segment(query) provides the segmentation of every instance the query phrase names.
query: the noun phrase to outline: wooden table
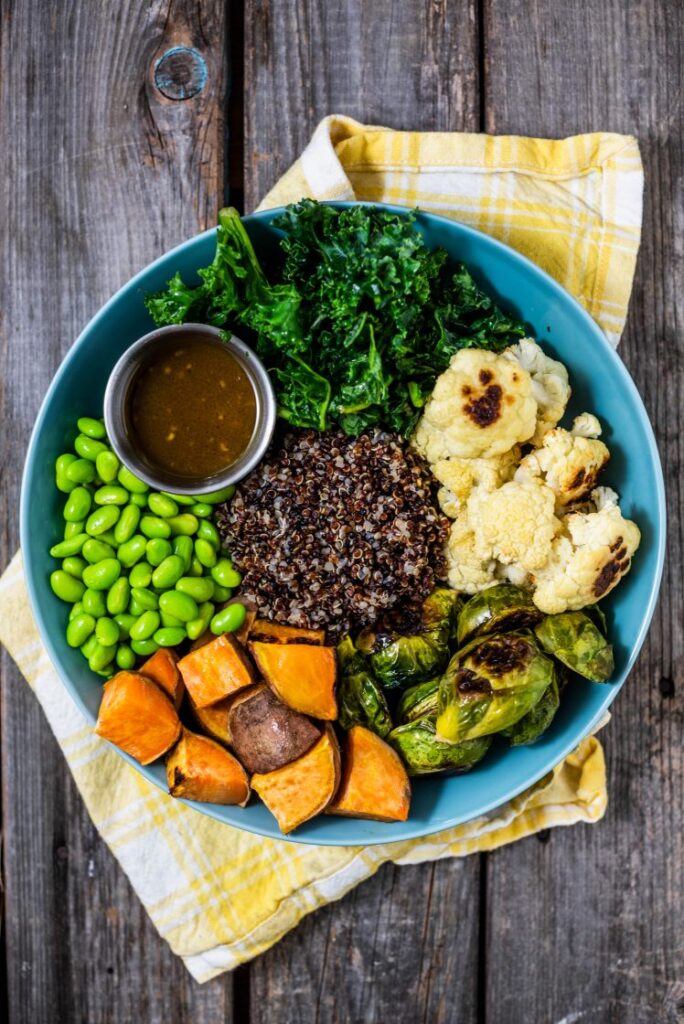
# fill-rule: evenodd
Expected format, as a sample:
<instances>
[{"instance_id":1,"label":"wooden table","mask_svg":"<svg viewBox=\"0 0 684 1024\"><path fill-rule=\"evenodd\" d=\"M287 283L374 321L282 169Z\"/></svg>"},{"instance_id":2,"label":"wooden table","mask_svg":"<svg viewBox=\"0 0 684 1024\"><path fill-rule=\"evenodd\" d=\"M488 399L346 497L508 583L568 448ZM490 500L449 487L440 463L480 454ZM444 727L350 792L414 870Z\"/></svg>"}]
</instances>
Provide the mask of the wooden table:
<instances>
[{"instance_id":1,"label":"wooden table","mask_svg":"<svg viewBox=\"0 0 684 1024\"><path fill-rule=\"evenodd\" d=\"M176 1024L342 1022L537 1024L673 1024L684 1019L684 946L682 693L682 527L677 515L682 495L682 333L684 329L684 219L682 103L684 46L684 6L680 0L197 0L5 0L0 9L0 109L2 180L1 456L3 493L0 565L18 546L17 502L24 449L41 399L58 364L80 329L113 291L160 253L212 224L225 198L249 211L304 146L320 117L333 111L392 127L559 136L594 130L630 131L639 137L646 168L644 234L630 314L621 350L656 426L669 490L671 528L661 603L647 643L605 734L612 800L604 823L543 834L493 854L417 867L385 868L341 902L315 914L260 960L203 986L196 985L155 932L117 864L92 827L37 702L4 655L2 715L6 993L11 1024Z\"/></svg>"}]
</instances>

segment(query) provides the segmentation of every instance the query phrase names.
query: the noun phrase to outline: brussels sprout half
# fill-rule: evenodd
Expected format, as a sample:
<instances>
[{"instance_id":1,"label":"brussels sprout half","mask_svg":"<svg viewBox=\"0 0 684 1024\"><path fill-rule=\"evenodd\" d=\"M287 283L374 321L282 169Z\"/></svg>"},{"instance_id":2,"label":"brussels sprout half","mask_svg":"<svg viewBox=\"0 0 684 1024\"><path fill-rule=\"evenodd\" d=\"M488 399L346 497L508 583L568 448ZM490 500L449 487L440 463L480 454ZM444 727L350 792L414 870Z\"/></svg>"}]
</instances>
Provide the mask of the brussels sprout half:
<instances>
[{"instance_id":1,"label":"brussels sprout half","mask_svg":"<svg viewBox=\"0 0 684 1024\"><path fill-rule=\"evenodd\" d=\"M440 713L437 719L437 736L445 741L459 743L465 740L499 732L514 725L535 706L553 680L555 671L553 661L541 652L531 633L517 632L477 638L452 658L440 683L439 698Z\"/></svg>"},{"instance_id":2,"label":"brussels sprout half","mask_svg":"<svg viewBox=\"0 0 684 1024\"><path fill-rule=\"evenodd\" d=\"M554 678L536 705L514 725L502 732L510 741L511 746L529 745L537 740L551 724L560 704L560 695L558 683Z\"/></svg>"},{"instance_id":3,"label":"brussels sprout half","mask_svg":"<svg viewBox=\"0 0 684 1024\"><path fill-rule=\"evenodd\" d=\"M491 743L491 736L486 736L456 744L442 741L437 737L434 716L426 716L420 719L404 724L394 729L387 738L387 742L397 750L407 767L408 775L418 775L459 771L466 771L485 755Z\"/></svg>"},{"instance_id":4,"label":"brussels sprout half","mask_svg":"<svg viewBox=\"0 0 684 1024\"><path fill-rule=\"evenodd\" d=\"M417 683L436 675L446 666L449 656L448 645L452 630L454 612L459 603L459 595L454 591L444 588L436 588L421 605L419 624L415 633L406 635L393 631L385 632L380 630L374 635L368 634L359 641L370 653L370 665L375 676L387 689Z\"/></svg>"},{"instance_id":5,"label":"brussels sprout half","mask_svg":"<svg viewBox=\"0 0 684 1024\"><path fill-rule=\"evenodd\" d=\"M350 637L345 635L337 649L340 672L337 689L338 703L338 720L342 728L349 730L355 725L363 725L384 739L391 730L393 725L387 703L381 688L370 674L364 657L355 647Z\"/></svg>"},{"instance_id":6,"label":"brussels sprout half","mask_svg":"<svg viewBox=\"0 0 684 1024\"><path fill-rule=\"evenodd\" d=\"M396 709L397 720L401 723L407 723L423 717L428 714L436 715L439 709L439 686L441 677L437 677L415 685L409 688L403 692Z\"/></svg>"},{"instance_id":7,"label":"brussels sprout half","mask_svg":"<svg viewBox=\"0 0 684 1024\"><path fill-rule=\"evenodd\" d=\"M459 613L457 627L457 640L459 644L477 635L505 632L532 626L542 618L542 613L533 603L530 594L510 584L499 584L480 592L469 599Z\"/></svg>"},{"instance_id":8,"label":"brussels sprout half","mask_svg":"<svg viewBox=\"0 0 684 1024\"><path fill-rule=\"evenodd\" d=\"M599 683L607 682L614 670L613 649L589 615L582 611L573 611L548 616L535 626L535 632L544 649L573 671L587 679Z\"/></svg>"}]
</instances>

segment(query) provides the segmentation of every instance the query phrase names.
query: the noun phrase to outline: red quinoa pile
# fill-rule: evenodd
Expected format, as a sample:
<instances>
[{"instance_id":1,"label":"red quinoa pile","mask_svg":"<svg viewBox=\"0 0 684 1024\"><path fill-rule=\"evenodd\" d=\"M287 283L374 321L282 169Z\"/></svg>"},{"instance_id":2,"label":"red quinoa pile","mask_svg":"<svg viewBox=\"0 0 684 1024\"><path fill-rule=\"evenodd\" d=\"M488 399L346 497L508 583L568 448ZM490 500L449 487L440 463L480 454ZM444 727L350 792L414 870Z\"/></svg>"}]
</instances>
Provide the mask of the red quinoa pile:
<instances>
[{"instance_id":1,"label":"red quinoa pile","mask_svg":"<svg viewBox=\"0 0 684 1024\"><path fill-rule=\"evenodd\" d=\"M334 640L353 627L372 624L384 610L424 598L447 573L443 552L449 524L437 509L429 467L400 436L378 430L353 438L341 433L304 430L285 433L273 446L263 461L238 487L232 501L219 507L216 523L233 562L243 575L242 595L255 601L261 615L296 626L326 627Z\"/></svg>"}]
</instances>

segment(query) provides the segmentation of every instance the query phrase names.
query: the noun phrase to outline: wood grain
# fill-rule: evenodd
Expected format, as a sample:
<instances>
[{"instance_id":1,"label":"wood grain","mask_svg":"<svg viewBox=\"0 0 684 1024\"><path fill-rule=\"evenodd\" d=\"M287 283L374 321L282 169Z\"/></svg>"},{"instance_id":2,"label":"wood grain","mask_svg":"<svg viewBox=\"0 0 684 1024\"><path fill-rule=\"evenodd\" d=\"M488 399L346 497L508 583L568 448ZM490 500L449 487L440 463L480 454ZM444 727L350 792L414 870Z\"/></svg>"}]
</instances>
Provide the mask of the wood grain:
<instances>
[{"instance_id":1,"label":"wood grain","mask_svg":"<svg viewBox=\"0 0 684 1024\"><path fill-rule=\"evenodd\" d=\"M488 869L486 1003L486 1024L516 1024L520 1021L585 1021L594 1024L673 1024L684 1019L684 844L681 827L684 808L684 758L682 743L684 675L681 492L684 385L682 325L684 315L682 241L684 234L682 113L684 10L681 4L609 0L591 6L576 0L530 3L519 0L485 0L486 130L560 137L578 131L611 130L637 134L646 170L643 241L627 329L620 351L636 381L656 429L669 495L670 530L664 582L659 608L644 651L614 708L613 720L603 737L607 752L611 799L606 819L598 828L578 827L553 833L545 846L532 839L501 851L491 858Z\"/></svg>"},{"instance_id":2,"label":"wood grain","mask_svg":"<svg viewBox=\"0 0 684 1024\"><path fill-rule=\"evenodd\" d=\"M170 3L66 2L57 6L32 0L4 5L0 27L0 123L3 205L0 229L3 305L0 338L2 505L0 509L0 564L5 565L18 544L16 512L23 455L38 406L63 354L86 322L115 289L161 252L214 222L223 184L224 10L221 0ZM232 978L199 989L156 933L117 865L92 827L36 700L4 654L2 664L2 767L8 1007L12 1022L104 1022L115 1021L213 1022L232 1019ZM171 102L154 89L154 60L178 44L197 49L207 64L207 83L201 92L186 102Z\"/></svg>"}]
</instances>

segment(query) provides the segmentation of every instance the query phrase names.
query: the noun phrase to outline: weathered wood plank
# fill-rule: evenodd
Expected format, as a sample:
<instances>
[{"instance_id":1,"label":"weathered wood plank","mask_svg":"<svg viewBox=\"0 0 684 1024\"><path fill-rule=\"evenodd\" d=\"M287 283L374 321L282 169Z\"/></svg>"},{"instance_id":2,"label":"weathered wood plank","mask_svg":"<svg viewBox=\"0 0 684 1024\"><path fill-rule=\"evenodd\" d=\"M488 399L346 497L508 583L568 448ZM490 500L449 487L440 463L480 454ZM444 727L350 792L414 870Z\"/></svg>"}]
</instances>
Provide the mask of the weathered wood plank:
<instances>
[{"instance_id":1,"label":"weathered wood plank","mask_svg":"<svg viewBox=\"0 0 684 1024\"><path fill-rule=\"evenodd\" d=\"M684 909L682 700L683 674L681 478L684 398L681 325L684 314L682 259L683 215L682 61L684 10L681 4L607 0L599 5L567 0L531 4L518 0L485 0L486 130L555 136L595 130L625 131L638 135L646 167L644 235L628 326L621 350L655 424L669 489L670 531L662 599L647 645L616 706L613 720L605 735L612 801L603 824L553 833L547 845L532 839L491 856L488 869L486 1016L488 1024L546 1021L637 1024L673 1024L684 1019L684 954L681 925Z\"/></svg>"},{"instance_id":2,"label":"weathered wood plank","mask_svg":"<svg viewBox=\"0 0 684 1024\"><path fill-rule=\"evenodd\" d=\"M84 324L110 294L153 257L214 221L223 186L224 2L68 3L57 6L31 1L5 5L0 25L0 156L4 199L0 230L3 282L0 460L3 470L0 543L0 564L4 566L18 543L16 510L23 454L40 400L64 352ZM232 1020L232 978L199 988L157 935L114 860L94 832L39 707L6 656L2 656L2 726L7 975L10 1020L18 1022L131 1021L215 1022ZM186 101L166 98L154 85L154 62L173 46L193 47L207 63L206 85ZM169 95L191 92L202 76L181 51L160 80Z\"/></svg>"},{"instance_id":3,"label":"weathered wood plank","mask_svg":"<svg viewBox=\"0 0 684 1024\"><path fill-rule=\"evenodd\" d=\"M468 0L422 4L384 0L371 4L248 0L245 6L245 203L250 210L303 149L319 119L330 113L344 113L368 123L431 130L477 130L479 119L476 5ZM478 859L398 870L389 866L339 903L317 913L250 968L251 1020L257 1022L341 1021L462 1022L473 1020L476 1014L479 883Z\"/></svg>"}]
</instances>

